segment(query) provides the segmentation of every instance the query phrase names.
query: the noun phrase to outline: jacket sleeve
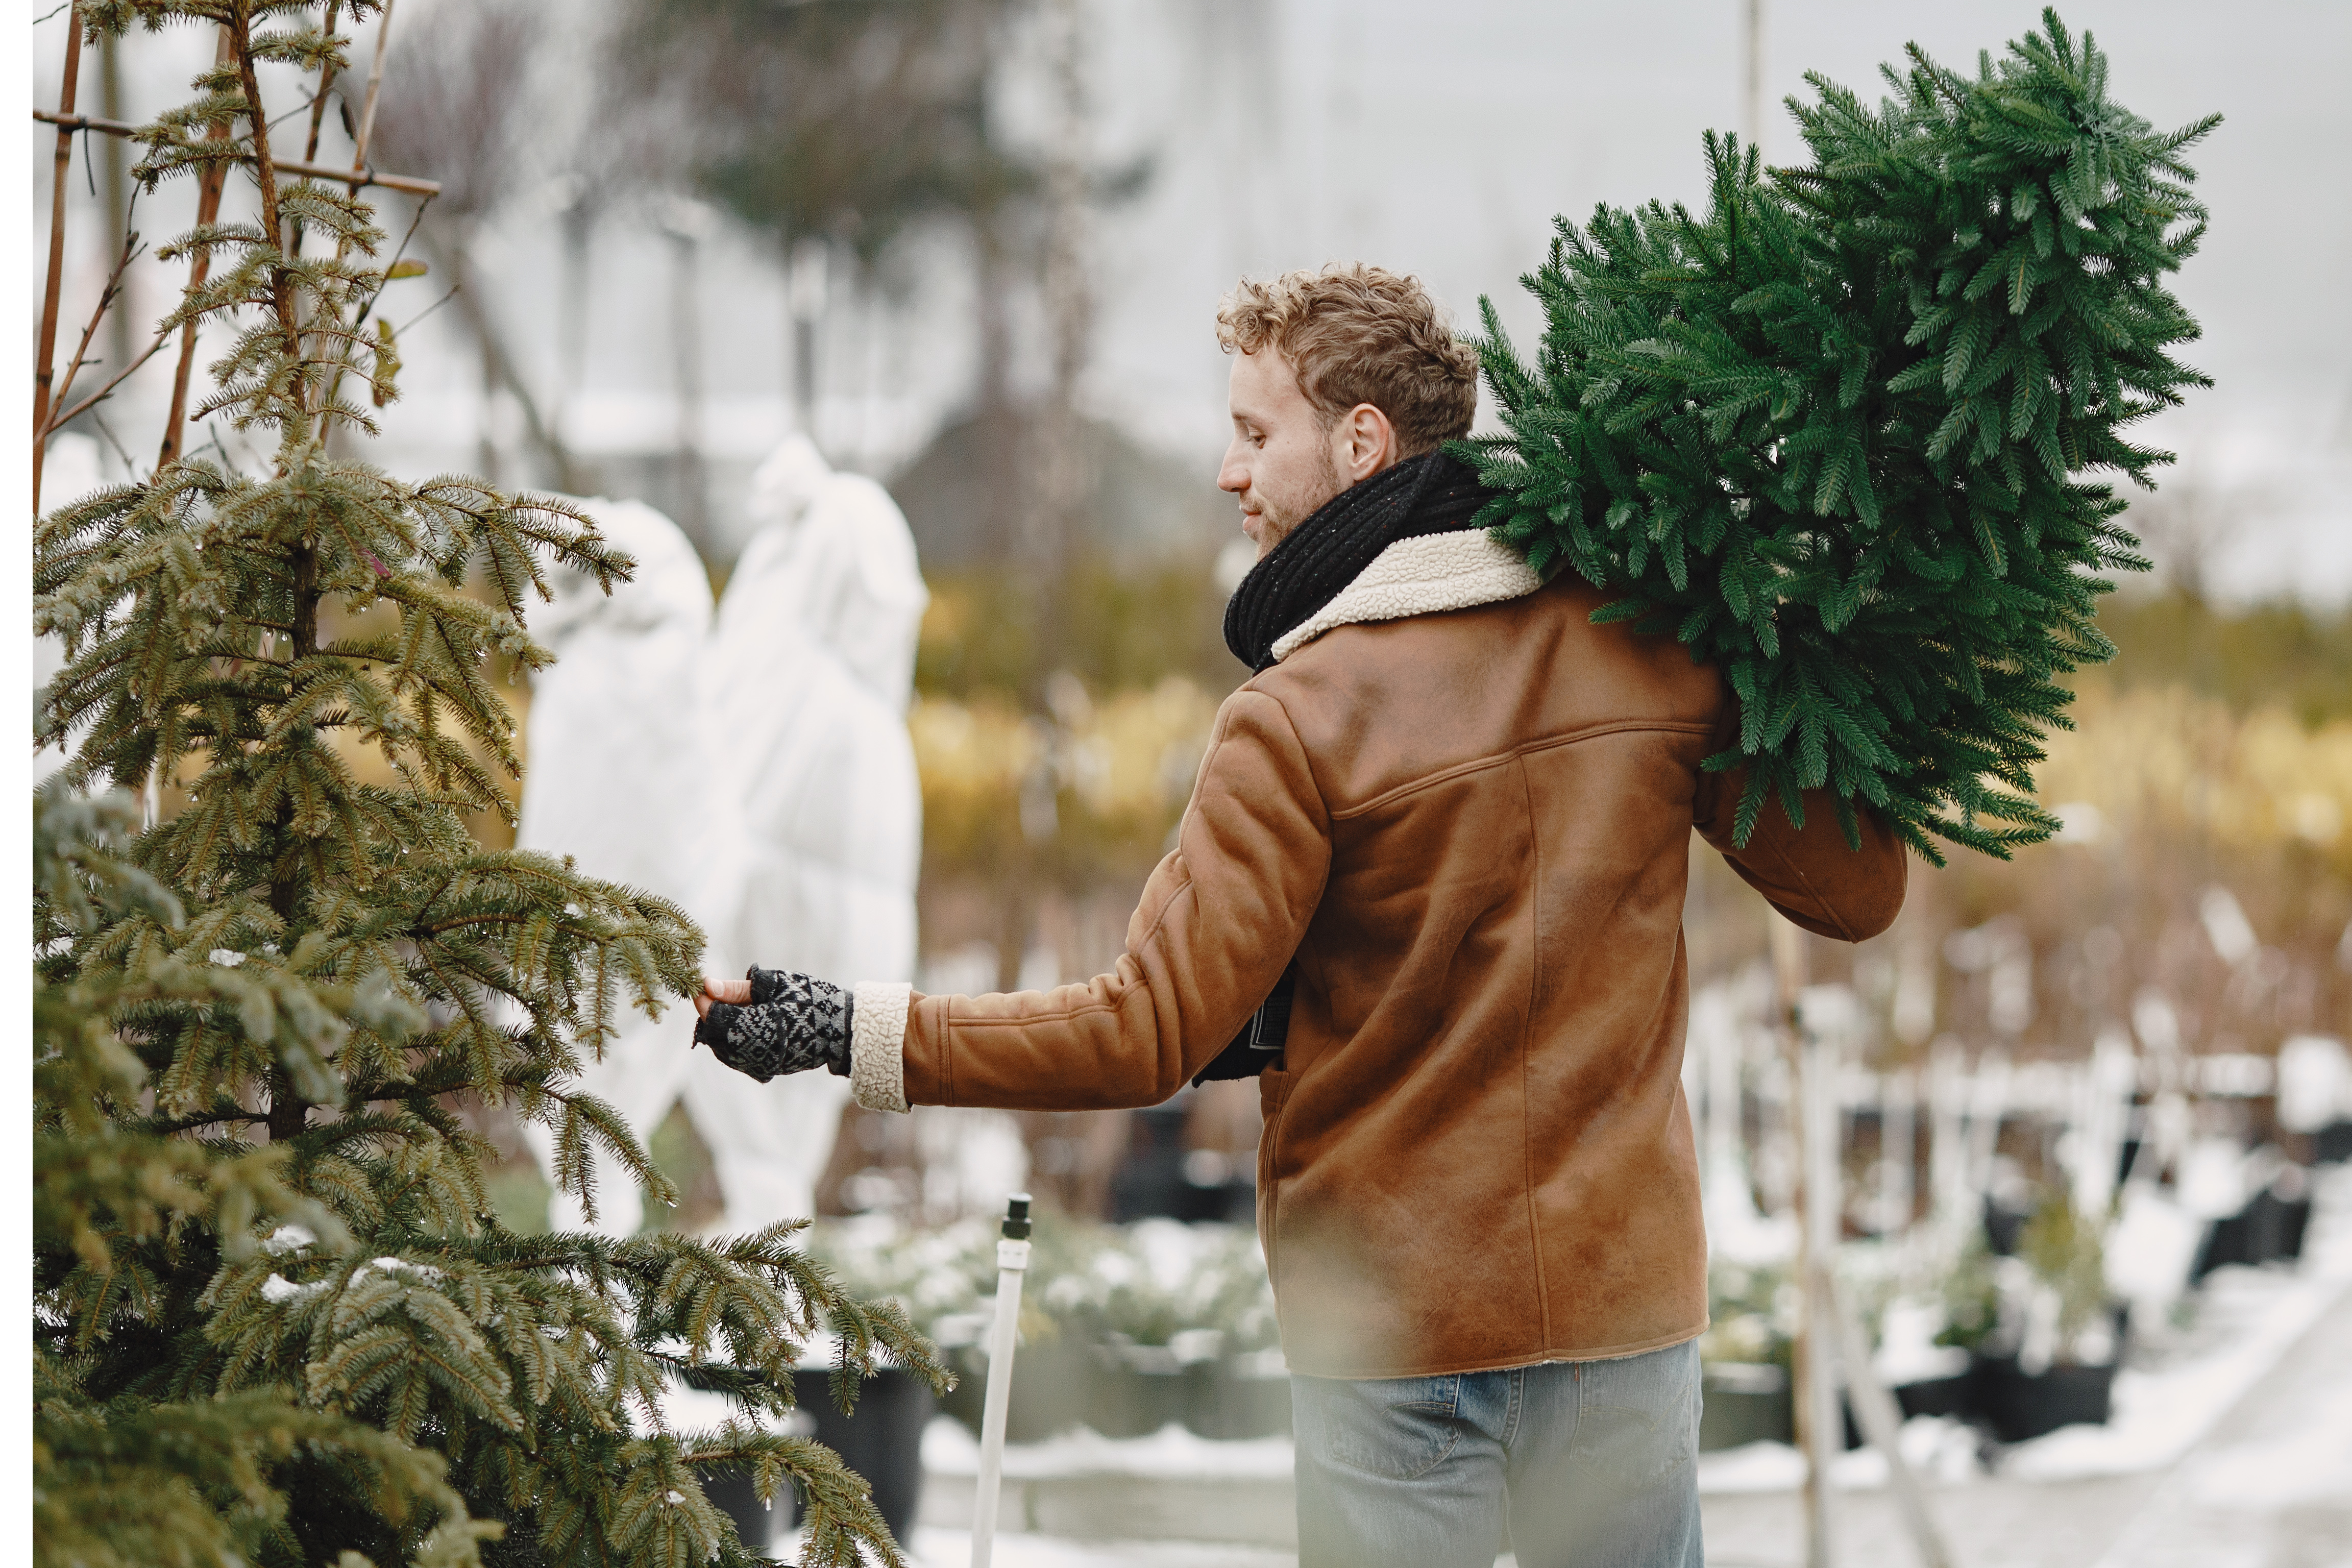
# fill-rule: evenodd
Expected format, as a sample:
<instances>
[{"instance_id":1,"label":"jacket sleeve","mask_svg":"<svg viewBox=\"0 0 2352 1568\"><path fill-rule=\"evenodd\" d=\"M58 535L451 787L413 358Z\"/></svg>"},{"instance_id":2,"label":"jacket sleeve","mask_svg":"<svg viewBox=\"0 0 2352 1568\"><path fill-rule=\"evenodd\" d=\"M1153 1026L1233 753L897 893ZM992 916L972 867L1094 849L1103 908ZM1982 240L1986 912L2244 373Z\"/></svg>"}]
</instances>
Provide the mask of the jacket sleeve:
<instances>
[{"instance_id":1,"label":"jacket sleeve","mask_svg":"<svg viewBox=\"0 0 2352 1568\"><path fill-rule=\"evenodd\" d=\"M1901 841L1870 806L1856 803L1862 844L1857 851L1847 844L1832 795L1826 790L1808 791L1801 796L1805 826L1794 827L1776 795L1764 802L1746 847L1733 847L1736 811L1747 777L1744 767L1719 773L1703 773L1695 802L1695 825L1705 840L1721 853L1736 872L1796 925L1817 935L1859 942L1887 929L1902 909L1907 882L1907 858Z\"/></svg>"},{"instance_id":2,"label":"jacket sleeve","mask_svg":"<svg viewBox=\"0 0 2352 1568\"><path fill-rule=\"evenodd\" d=\"M1135 1107L1167 1100L1219 1052L1274 987L1298 944L1322 895L1330 860L1330 823L1297 735L1277 700L1244 687L1223 705L1174 848L1153 871L1128 929L1125 951L1111 973L1057 989L979 996L915 995L905 987L857 986L853 1031L853 1084L860 1102L877 1110L929 1104L1062 1110Z\"/></svg>"}]
</instances>

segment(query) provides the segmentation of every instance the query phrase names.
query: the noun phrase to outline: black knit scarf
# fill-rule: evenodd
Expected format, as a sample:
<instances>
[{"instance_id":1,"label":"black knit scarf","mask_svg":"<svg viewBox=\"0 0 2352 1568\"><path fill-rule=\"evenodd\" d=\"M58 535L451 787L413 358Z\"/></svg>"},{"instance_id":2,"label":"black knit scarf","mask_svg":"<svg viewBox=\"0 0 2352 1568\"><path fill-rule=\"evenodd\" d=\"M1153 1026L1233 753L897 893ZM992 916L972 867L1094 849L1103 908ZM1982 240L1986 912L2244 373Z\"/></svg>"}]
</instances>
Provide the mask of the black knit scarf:
<instances>
[{"instance_id":1,"label":"black knit scarf","mask_svg":"<svg viewBox=\"0 0 2352 1568\"><path fill-rule=\"evenodd\" d=\"M1365 570L1389 545L1402 539L1466 529L1489 494L1469 467L1440 451L1403 460L1340 493L1301 523L1252 568L1231 595L1223 620L1223 637L1234 656L1258 672L1275 664L1274 643L1313 616Z\"/></svg>"}]
</instances>

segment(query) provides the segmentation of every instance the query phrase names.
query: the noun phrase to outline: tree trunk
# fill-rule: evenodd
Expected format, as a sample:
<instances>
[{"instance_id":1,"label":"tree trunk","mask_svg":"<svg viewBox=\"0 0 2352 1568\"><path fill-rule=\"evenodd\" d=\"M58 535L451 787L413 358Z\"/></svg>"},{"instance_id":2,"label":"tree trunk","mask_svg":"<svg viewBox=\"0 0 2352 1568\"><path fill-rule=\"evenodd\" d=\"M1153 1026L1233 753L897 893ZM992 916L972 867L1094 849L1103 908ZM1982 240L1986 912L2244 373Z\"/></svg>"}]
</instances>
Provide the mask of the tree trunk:
<instances>
[{"instance_id":1,"label":"tree trunk","mask_svg":"<svg viewBox=\"0 0 2352 1568\"><path fill-rule=\"evenodd\" d=\"M674 387L677 402L674 463L681 527L690 539L707 551L711 543L703 447L703 385L698 302L698 240L694 235L672 227L667 231L673 247L671 308Z\"/></svg>"},{"instance_id":2,"label":"tree trunk","mask_svg":"<svg viewBox=\"0 0 2352 1568\"><path fill-rule=\"evenodd\" d=\"M448 277L455 289L454 301L482 353L486 378L513 395L522 414L528 441L551 471L556 488L575 495L586 488L582 471L556 431L548 425L520 377L487 307L487 298L463 243L444 243L428 225L419 229L418 242L434 266Z\"/></svg>"}]
</instances>

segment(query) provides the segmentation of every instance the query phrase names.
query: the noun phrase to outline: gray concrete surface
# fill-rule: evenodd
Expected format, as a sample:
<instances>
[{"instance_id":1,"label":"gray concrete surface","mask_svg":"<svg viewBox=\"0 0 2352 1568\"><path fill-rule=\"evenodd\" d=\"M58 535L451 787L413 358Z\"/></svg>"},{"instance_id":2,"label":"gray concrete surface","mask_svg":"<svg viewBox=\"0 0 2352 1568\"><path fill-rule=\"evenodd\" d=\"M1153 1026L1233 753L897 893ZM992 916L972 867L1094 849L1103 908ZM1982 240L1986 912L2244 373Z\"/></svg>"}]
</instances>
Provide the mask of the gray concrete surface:
<instances>
[{"instance_id":1,"label":"gray concrete surface","mask_svg":"<svg viewBox=\"0 0 2352 1568\"><path fill-rule=\"evenodd\" d=\"M2044 1482L1991 1473L1932 1488L1932 1504L1960 1568L2352 1568L2352 1290L2345 1290L2178 1463L2156 1472ZM1291 1568L1288 1483L1271 1478L1072 1477L1022 1479L1008 1486L996 1562L1003 1568ZM1796 1568L1805 1561L1800 1499L1794 1491L1706 1494L1703 1502L1709 1568ZM1843 1568L1906 1568L1919 1560L1884 1489L1840 1494L1836 1561ZM959 1568L969 1560L970 1479L934 1478L911 1548L920 1568Z\"/></svg>"}]
</instances>

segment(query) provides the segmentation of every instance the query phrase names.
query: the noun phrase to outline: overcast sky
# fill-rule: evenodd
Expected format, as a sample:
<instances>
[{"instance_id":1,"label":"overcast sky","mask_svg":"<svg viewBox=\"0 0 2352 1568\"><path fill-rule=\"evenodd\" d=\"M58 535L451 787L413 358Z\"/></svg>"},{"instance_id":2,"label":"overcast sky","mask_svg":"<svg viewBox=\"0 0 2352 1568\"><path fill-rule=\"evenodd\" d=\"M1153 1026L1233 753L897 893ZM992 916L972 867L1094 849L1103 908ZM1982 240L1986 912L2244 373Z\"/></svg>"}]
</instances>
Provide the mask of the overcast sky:
<instances>
[{"instance_id":1,"label":"overcast sky","mask_svg":"<svg viewBox=\"0 0 2352 1568\"><path fill-rule=\"evenodd\" d=\"M1464 317L1493 292L1516 330L1532 330L1535 314L1514 279L1539 260L1555 212L1582 219L1595 204L1702 198L1701 132L1742 121L1744 0L1285 0L1276 6L1120 0L1103 8L1109 79L1123 85L1103 103L1106 144L1159 153L1161 174L1145 203L1103 225L1105 310L1098 373L1104 395L1169 434L1206 419L1218 443L1223 365L1202 353L1215 297L1235 274L1358 258L1419 273ZM2352 292L2339 279L2352 247L2352 208L2338 162L2352 135L2352 5L2337 0L2104 0L2063 8L2111 57L2114 96L2165 129L2218 110L2228 118L2194 157L2213 224L2203 251L2179 276L2179 289L2207 331L2187 354L2219 384L2161 425L2161 439L2184 452L2181 477L2240 522L2216 567L2225 589L2352 595ZM2038 19L2037 6L1985 0L1765 0L1766 156L1793 160L1802 150L1781 102L1812 69L1876 97L1877 68L1913 40L1962 69Z\"/></svg>"},{"instance_id":2,"label":"overcast sky","mask_svg":"<svg viewBox=\"0 0 2352 1568\"><path fill-rule=\"evenodd\" d=\"M1540 259L1557 212L1582 220L1593 205L1702 196L1701 132L1742 121L1743 0L1086 0L1097 152L1108 165L1148 156L1154 173L1139 199L1099 219L1093 234L1097 331L1087 405L1210 475L1224 437L1223 363L1210 329L1215 300L1237 276L1358 258L1419 273L1465 322L1482 292L1495 294L1515 332L1532 332L1535 313L1515 279ZM2352 207L2336 168L2352 133L2352 0L2094 0L2065 10L2111 54L2115 96L2165 128L2218 110L2227 121L2195 155L2212 231L2178 285L2207 331L2187 354L2220 384L2151 428L2185 458L2167 486L2224 523L2212 573L2223 593L2352 599L2352 296L2337 279L2352 248ZM924 282L892 315L855 301L827 322L827 388L856 407L834 422L883 469L904 460L968 395L973 364L969 271L950 245L911 268ZM1876 68L1913 39L1960 68L2036 22L2038 7L2009 0L1765 0L1766 154L1791 160L1802 152L1780 102L1811 68L1875 95ZM660 447L673 427L669 250L646 212L622 212L598 229L586 392L566 408L589 450ZM700 262L709 447L737 487L786 419L782 287L767 241L719 225ZM558 220L551 180L586 128L560 102L543 116L539 174L481 248L486 282L546 404L559 398ZM481 417L478 363L452 310L422 329L379 456L403 470L471 464ZM133 35L127 111L138 118L182 97L204 40L184 28L161 41ZM95 290L100 234L78 217L69 294ZM139 226L160 235L185 221L186 190L173 187L146 205ZM55 21L36 30L36 98L53 101ZM572 0L552 47L584 47L597 6ZM133 279L139 312L152 320L178 283L160 271ZM1015 70L1001 120L1013 135L1034 118ZM120 405L126 428L164 391L160 370ZM402 7L400 26L431 26L422 5Z\"/></svg>"}]
</instances>

